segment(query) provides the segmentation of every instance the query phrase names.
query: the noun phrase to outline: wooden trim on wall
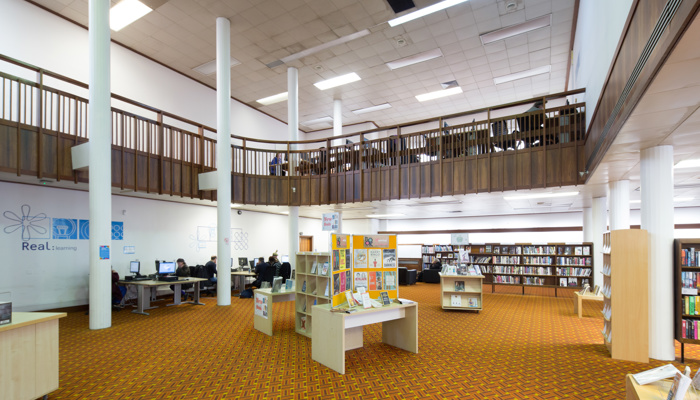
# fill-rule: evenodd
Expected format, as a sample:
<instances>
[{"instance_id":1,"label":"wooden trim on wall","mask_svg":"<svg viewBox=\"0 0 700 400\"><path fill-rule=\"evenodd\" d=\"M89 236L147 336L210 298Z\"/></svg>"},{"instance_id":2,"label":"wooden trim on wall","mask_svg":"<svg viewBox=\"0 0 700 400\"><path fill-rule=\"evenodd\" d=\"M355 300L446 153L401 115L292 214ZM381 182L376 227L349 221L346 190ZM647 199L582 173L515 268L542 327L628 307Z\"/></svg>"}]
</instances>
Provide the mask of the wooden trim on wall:
<instances>
[{"instance_id":1,"label":"wooden trim on wall","mask_svg":"<svg viewBox=\"0 0 700 400\"><path fill-rule=\"evenodd\" d=\"M569 90L569 81L571 74L571 67L573 54L573 50L575 41L575 37L577 26L578 15L579 15L580 0L575 0L572 28L570 38L570 43L568 55L567 60L565 88L564 90Z\"/></svg>"}]
</instances>

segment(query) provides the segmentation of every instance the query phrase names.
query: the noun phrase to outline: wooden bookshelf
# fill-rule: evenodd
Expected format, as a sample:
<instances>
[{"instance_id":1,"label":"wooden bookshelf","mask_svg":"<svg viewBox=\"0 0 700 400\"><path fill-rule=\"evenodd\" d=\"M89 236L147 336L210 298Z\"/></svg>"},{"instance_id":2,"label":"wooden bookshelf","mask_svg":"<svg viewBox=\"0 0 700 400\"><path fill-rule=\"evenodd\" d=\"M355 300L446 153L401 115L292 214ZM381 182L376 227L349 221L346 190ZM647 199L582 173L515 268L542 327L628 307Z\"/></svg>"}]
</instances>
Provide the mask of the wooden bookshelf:
<instances>
[{"instance_id":1,"label":"wooden bookshelf","mask_svg":"<svg viewBox=\"0 0 700 400\"><path fill-rule=\"evenodd\" d=\"M495 285L521 286L523 295L526 287L546 287L555 289L555 297L559 288L581 289L585 283L594 286L593 271L593 243L588 243L506 244L493 243L485 244L472 244L456 246L450 245L426 245L422 246L423 267L429 264L433 257L439 258L443 264L452 264L457 262L460 248L469 250L471 263L479 266L484 277L483 283L491 286L492 292L495 291Z\"/></svg>"},{"instance_id":2,"label":"wooden bookshelf","mask_svg":"<svg viewBox=\"0 0 700 400\"><path fill-rule=\"evenodd\" d=\"M700 344L700 340L695 339L694 331L700 330L700 310L696 306L700 305L700 294L697 289L700 285L700 239L675 239L674 244L674 338L681 343L681 362L684 362L684 344ZM691 310L690 306L690 300L695 301ZM692 331L687 324L693 324ZM698 325L697 330L694 325Z\"/></svg>"},{"instance_id":3,"label":"wooden bookshelf","mask_svg":"<svg viewBox=\"0 0 700 400\"><path fill-rule=\"evenodd\" d=\"M296 254L296 275L295 286L296 290L295 307L295 331L298 333L308 337L312 336L312 309L313 305L324 304L330 303L332 292L331 282L329 276L332 270L330 253L308 252L300 252ZM328 273L325 275L321 275L323 263L328 263ZM315 262L317 267L315 273L311 273ZM330 293L326 296L325 292L327 285Z\"/></svg>"},{"instance_id":4,"label":"wooden bookshelf","mask_svg":"<svg viewBox=\"0 0 700 400\"><path fill-rule=\"evenodd\" d=\"M481 311L483 307L482 299L482 284L484 277L483 275L447 275L439 272L441 283L441 305L443 309ZM460 296L460 301L461 305L457 306L452 306L452 296ZM463 286L463 290L458 290L457 283L461 282ZM475 299L475 304L470 304L469 299Z\"/></svg>"},{"instance_id":5,"label":"wooden bookshelf","mask_svg":"<svg viewBox=\"0 0 700 400\"><path fill-rule=\"evenodd\" d=\"M604 310L603 339L613 359L648 363L649 332L648 315L648 234L646 230L635 229L615 230L604 234L603 247L604 266L603 271L604 280L602 290L604 298Z\"/></svg>"}]
</instances>

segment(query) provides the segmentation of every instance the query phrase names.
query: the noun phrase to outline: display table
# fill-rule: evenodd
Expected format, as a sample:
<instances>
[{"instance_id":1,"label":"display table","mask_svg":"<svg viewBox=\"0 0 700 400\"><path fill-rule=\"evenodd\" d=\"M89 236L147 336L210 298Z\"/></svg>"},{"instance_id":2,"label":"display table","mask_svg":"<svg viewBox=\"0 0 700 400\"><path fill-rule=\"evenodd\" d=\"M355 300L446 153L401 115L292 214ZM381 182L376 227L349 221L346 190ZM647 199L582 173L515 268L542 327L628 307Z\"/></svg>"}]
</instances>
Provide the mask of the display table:
<instances>
[{"instance_id":1,"label":"display table","mask_svg":"<svg viewBox=\"0 0 700 400\"><path fill-rule=\"evenodd\" d=\"M643 386L638 384L634 379L630 373L626 377L626 400L666 400L673 380L664 380L651 383ZM692 392L693 390L691 385L683 400L700 400L700 396Z\"/></svg>"},{"instance_id":2,"label":"display table","mask_svg":"<svg viewBox=\"0 0 700 400\"><path fill-rule=\"evenodd\" d=\"M295 301L295 290L291 288L288 292L283 288L280 292L272 293L270 287L265 289L258 289L254 290L254 328L270 336L273 336L273 304L278 302Z\"/></svg>"},{"instance_id":3,"label":"display table","mask_svg":"<svg viewBox=\"0 0 700 400\"><path fill-rule=\"evenodd\" d=\"M588 293L582 296L579 292L574 292L574 313L578 313L578 318L582 318L582 300L599 301L603 301L605 298L601 295L597 296Z\"/></svg>"},{"instance_id":4,"label":"display table","mask_svg":"<svg viewBox=\"0 0 700 400\"><path fill-rule=\"evenodd\" d=\"M137 309L131 312L144 315L149 315L145 310L157 308L150 305L150 296L144 296L144 289L149 288L154 289L159 286L174 285L174 302L166 306L182 305L181 296L181 284L194 284L194 297L193 301L184 303L199 305L205 305L199 301L200 299L199 286L201 281L207 281L207 279L201 278L190 277L185 280L171 281L157 281L153 280L137 281L119 281L119 285L134 285L137 289Z\"/></svg>"},{"instance_id":5,"label":"display table","mask_svg":"<svg viewBox=\"0 0 700 400\"><path fill-rule=\"evenodd\" d=\"M439 273L441 286L441 305L443 309L460 310L470 310L478 312L483 309L482 296L482 284L484 277L483 275L448 275Z\"/></svg>"},{"instance_id":6,"label":"display table","mask_svg":"<svg viewBox=\"0 0 700 400\"><path fill-rule=\"evenodd\" d=\"M12 323L0 326L0 399L27 400L45 396L59 387L59 350L58 319L65 317L67 313L17 312L12 312Z\"/></svg>"},{"instance_id":7,"label":"display table","mask_svg":"<svg viewBox=\"0 0 700 400\"><path fill-rule=\"evenodd\" d=\"M382 322L382 342L418 354L418 310L417 303L407 304L393 304L381 308L361 309L351 314L330 311L330 304L312 306L312 316L314 324L317 328L312 331L312 359L342 374L345 374L345 351L363 347L363 326Z\"/></svg>"}]
</instances>

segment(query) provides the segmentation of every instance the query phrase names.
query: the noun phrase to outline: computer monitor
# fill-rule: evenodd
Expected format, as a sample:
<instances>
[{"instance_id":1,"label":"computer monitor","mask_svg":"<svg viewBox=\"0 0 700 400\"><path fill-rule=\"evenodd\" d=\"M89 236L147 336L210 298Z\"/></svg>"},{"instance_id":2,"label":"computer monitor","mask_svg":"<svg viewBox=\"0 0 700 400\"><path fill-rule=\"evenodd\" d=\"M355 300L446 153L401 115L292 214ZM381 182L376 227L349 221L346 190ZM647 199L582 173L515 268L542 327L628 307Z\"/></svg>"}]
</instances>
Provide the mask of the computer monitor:
<instances>
[{"instance_id":1,"label":"computer monitor","mask_svg":"<svg viewBox=\"0 0 700 400\"><path fill-rule=\"evenodd\" d=\"M137 276L141 275L140 274L140 262L138 261L131 261L130 264L130 273L134 274Z\"/></svg>"},{"instance_id":2,"label":"computer monitor","mask_svg":"<svg viewBox=\"0 0 700 400\"><path fill-rule=\"evenodd\" d=\"M161 262L160 263L160 267L158 273L162 275L170 274L175 273L176 267L176 263L174 262L169 262L163 261Z\"/></svg>"},{"instance_id":3,"label":"computer monitor","mask_svg":"<svg viewBox=\"0 0 700 400\"><path fill-rule=\"evenodd\" d=\"M239 257L238 259L238 263L240 267L244 267L248 265L248 261L247 257Z\"/></svg>"},{"instance_id":4,"label":"computer monitor","mask_svg":"<svg viewBox=\"0 0 700 400\"><path fill-rule=\"evenodd\" d=\"M282 255L281 258L281 262L289 262L289 255Z\"/></svg>"},{"instance_id":5,"label":"computer monitor","mask_svg":"<svg viewBox=\"0 0 700 400\"><path fill-rule=\"evenodd\" d=\"M253 268L255 267L255 260L250 260L249 263L250 263L250 267Z\"/></svg>"}]
</instances>

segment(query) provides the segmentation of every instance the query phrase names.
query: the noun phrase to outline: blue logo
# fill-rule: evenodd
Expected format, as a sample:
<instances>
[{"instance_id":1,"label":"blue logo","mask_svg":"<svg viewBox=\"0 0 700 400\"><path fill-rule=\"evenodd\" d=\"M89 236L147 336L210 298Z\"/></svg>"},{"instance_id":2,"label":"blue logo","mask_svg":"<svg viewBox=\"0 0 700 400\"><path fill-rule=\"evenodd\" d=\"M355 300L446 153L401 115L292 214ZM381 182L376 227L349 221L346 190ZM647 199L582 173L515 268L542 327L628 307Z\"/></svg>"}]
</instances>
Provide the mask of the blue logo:
<instances>
[{"instance_id":1,"label":"blue logo","mask_svg":"<svg viewBox=\"0 0 700 400\"><path fill-rule=\"evenodd\" d=\"M114 240L123 240L124 238L124 231L123 222L116 222L112 221L112 235L111 239Z\"/></svg>"},{"instance_id":2,"label":"blue logo","mask_svg":"<svg viewBox=\"0 0 700 400\"><path fill-rule=\"evenodd\" d=\"M53 218L52 233L52 239L78 239L78 224L76 219Z\"/></svg>"},{"instance_id":3,"label":"blue logo","mask_svg":"<svg viewBox=\"0 0 700 400\"><path fill-rule=\"evenodd\" d=\"M89 238L89 220L79 220L79 239L84 240L88 240Z\"/></svg>"}]
</instances>

